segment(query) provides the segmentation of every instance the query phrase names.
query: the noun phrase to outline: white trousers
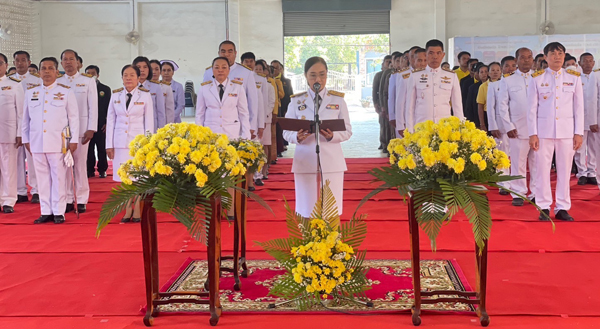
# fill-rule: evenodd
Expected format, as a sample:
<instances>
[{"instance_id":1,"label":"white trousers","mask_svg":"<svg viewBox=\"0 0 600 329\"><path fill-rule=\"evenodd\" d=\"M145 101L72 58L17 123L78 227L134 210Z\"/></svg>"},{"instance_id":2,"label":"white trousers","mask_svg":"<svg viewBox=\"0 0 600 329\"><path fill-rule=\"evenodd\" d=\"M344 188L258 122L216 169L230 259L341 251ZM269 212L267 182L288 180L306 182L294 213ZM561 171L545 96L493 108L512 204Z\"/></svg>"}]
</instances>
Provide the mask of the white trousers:
<instances>
[{"instance_id":1,"label":"white trousers","mask_svg":"<svg viewBox=\"0 0 600 329\"><path fill-rule=\"evenodd\" d=\"M505 152L509 157L510 155L510 146L509 139L506 133L502 133L500 138L495 138L496 143L499 150ZM510 188L510 182L502 182L497 184L500 185L500 186ZM509 174L510 173L510 169L509 167L508 172L505 172L505 174ZM505 171L508 169L504 169Z\"/></svg>"},{"instance_id":2,"label":"white trousers","mask_svg":"<svg viewBox=\"0 0 600 329\"><path fill-rule=\"evenodd\" d=\"M80 143L84 138L80 138L76 151L73 154L74 164L73 169L73 173L75 180L75 187L78 204L87 204L88 202L90 189L89 186L87 174L87 159L89 144L89 142L84 145ZM73 186L73 179L70 172L72 169L68 169L66 179L67 203L74 203Z\"/></svg>"},{"instance_id":3,"label":"white trousers","mask_svg":"<svg viewBox=\"0 0 600 329\"><path fill-rule=\"evenodd\" d=\"M537 201L535 185L536 187L536 156L530 148L528 139L509 138L510 150L510 158L511 164L510 173L513 177L519 175L526 178L509 181L509 188L523 196L527 195L528 190L526 176L527 178L527 166L529 163L530 176L529 185L529 189L531 192L527 198L531 199L536 196L536 203ZM517 195L512 194L513 199L517 197Z\"/></svg>"},{"instance_id":4,"label":"white trousers","mask_svg":"<svg viewBox=\"0 0 600 329\"><path fill-rule=\"evenodd\" d=\"M571 138L561 139L543 139L539 138L539 150L535 152L537 168L536 175L536 188L535 193L537 205L543 209L549 209L553 201L551 188L550 173L553 154L556 154L555 159L557 176L556 191L556 200L555 213L561 210L567 210L571 209L570 188L569 181L570 183L571 168L574 154L573 145L573 141Z\"/></svg>"},{"instance_id":5,"label":"white trousers","mask_svg":"<svg viewBox=\"0 0 600 329\"><path fill-rule=\"evenodd\" d=\"M294 173L296 205L295 211L304 217L309 218L312 213L317 201L317 173ZM331 173L323 173L323 186L328 179L330 181L329 186L336 200L338 212L341 216L343 209L343 198L344 172L333 172Z\"/></svg>"},{"instance_id":6,"label":"white trousers","mask_svg":"<svg viewBox=\"0 0 600 329\"><path fill-rule=\"evenodd\" d=\"M0 198L2 206L9 206L14 207L17 200L17 149L15 143L0 143L0 192Z\"/></svg>"},{"instance_id":7,"label":"white trousers","mask_svg":"<svg viewBox=\"0 0 600 329\"><path fill-rule=\"evenodd\" d=\"M31 194L38 194L36 175L34 162L31 154L24 146L20 146L17 152L17 191L18 195L27 195L27 182L31 188ZM27 158L27 164L25 163ZM27 175L28 177L28 183L27 180Z\"/></svg>"},{"instance_id":8,"label":"white trousers","mask_svg":"<svg viewBox=\"0 0 600 329\"><path fill-rule=\"evenodd\" d=\"M41 214L44 215L64 215L66 204L66 176L67 168L64 163L63 159L64 155L61 153L34 153L33 158L35 165L36 173L38 180Z\"/></svg>"},{"instance_id":9,"label":"white trousers","mask_svg":"<svg viewBox=\"0 0 600 329\"><path fill-rule=\"evenodd\" d=\"M584 130L583 142L581 148L575 152L574 158L578 171L576 176L577 178L584 177L596 177L596 157L598 145L600 141L600 133L594 133L588 130Z\"/></svg>"}]
</instances>

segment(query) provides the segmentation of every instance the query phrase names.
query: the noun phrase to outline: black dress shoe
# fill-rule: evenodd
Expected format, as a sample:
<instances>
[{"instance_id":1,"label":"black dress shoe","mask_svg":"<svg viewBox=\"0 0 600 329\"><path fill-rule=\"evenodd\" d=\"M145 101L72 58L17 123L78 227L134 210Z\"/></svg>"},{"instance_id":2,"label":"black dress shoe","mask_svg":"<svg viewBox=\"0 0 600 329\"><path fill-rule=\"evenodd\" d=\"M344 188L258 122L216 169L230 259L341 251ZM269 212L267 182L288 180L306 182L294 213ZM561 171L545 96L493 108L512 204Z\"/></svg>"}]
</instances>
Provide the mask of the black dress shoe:
<instances>
[{"instance_id":1,"label":"black dress shoe","mask_svg":"<svg viewBox=\"0 0 600 329\"><path fill-rule=\"evenodd\" d=\"M524 203L523 199L519 198L513 198L512 203L513 206L523 206Z\"/></svg>"},{"instance_id":2,"label":"black dress shoe","mask_svg":"<svg viewBox=\"0 0 600 329\"><path fill-rule=\"evenodd\" d=\"M28 196L26 195L18 195L17 198L17 203L26 202L28 201Z\"/></svg>"},{"instance_id":3,"label":"black dress shoe","mask_svg":"<svg viewBox=\"0 0 600 329\"><path fill-rule=\"evenodd\" d=\"M277 153L277 157L282 157L282 153Z\"/></svg>"},{"instance_id":4,"label":"black dress shoe","mask_svg":"<svg viewBox=\"0 0 600 329\"><path fill-rule=\"evenodd\" d=\"M4 206L3 208L3 212L6 213L14 213L14 208L11 206Z\"/></svg>"},{"instance_id":5,"label":"black dress shoe","mask_svg":"<svg viewBox=\"0 0 600 329\"><path fill-rule=\"evenodd\" d=\"M277 164L277 160L272 160L271 163L272 164L274 165ZM278 155L279 157L279 154Z\"/></svg>"},{"instance_id":6,"label":"black dress shoe","mask_svg":"<svg viewBox=\"0 0 600 329\"><path fill-rule=\"evenodd\" d=\"M378 150L382 150L383 148L382 144L380 144L378 148Z\"/></svg>"},{"instance_id":7,"label":"black dress shoe","mask_svg":"<svg viewBox=\"0 0 600 329\"><path fill-rule=\"evenodd\" d=\"M500 195L508 195L509 193L509 192L503 189L500 189L499 192Z\"/></svg>"},{"instance_id":8,"label":"black dress shoe","mask_svg":"<svg viewBox=\"0 0 600 329\"><path fill-rule=\"evenodd\" d=\"M587 177L583 176L579 178L577 182L578 185L586 185L587 183Z\"/></svg>"},{"instance_id":9,"label":"black dress shoe","mask_svg":"<svg viewBox=\"0 0 600 329\"><path fill-rule=\"evenodd\" d=\"M125 217L125 216L121 219L121 223L126 223L130 222L132 218L130 217Z\"/></svg>"},{"instance_id":10,"label":"black dress shoe","mask_svg":"<svg viewBox=\"0 0 600 329\"><path fill-rule=\"evenodd\" d=\"M132 218L131 221L135 223L137 223L141 222L141 218Z\"/></svg>"},{"instance_id":11,"label":"black dress shoe","mask_svg":"<svg viewBox=\"0 0 600 329\"><path fill-rule=\"evenodd\" d=\"M105 178L107 177L106 172L100 172L99 174L99 178Z\"/></svg>"},{"instance_id":12,"label":"black dress shoe","mask_svg":"<svg viewBox=\"0 0 600 329\"><path fill-rule=\"evenodd\" d=\"M263 179L261 180L268 180L268 174L264 174L266 175L263 175Z\"/></svg>"},{"instance_id":13,"label":"black dress shoe","mask_svg":"<svg viewBox=\"0 0 600 329\"><path fill-rule=\"evenodd\" d=\"M37 194L33 194L31 199L31 203L35 204L39 204L40 203L39 194L35 193Z\"/></svg>"},{"instance_id":14,"label":"black dress shoe","mask_svg":"<svg viewBox=\"0 0 600 329\"><path fill-rule=\"evenodd\" d=\"M77 208L79 214L87 212L86 211L86 205L84 204L77 204Z\"/></svg>"},{"instance_id":15,"label":"black dress shoe","mask_svg":"<svg viewBox=\"0 0 600 329\"><path fill-rule=\"evenodd\" d=\"M542 209L538 218L539 220L544 221L550 221L550 217L549 216L550 212L549 209Z\"/></svg>"},{"instance_id":16,"label":"black dress shoe","mask_svg":"<svg viewBox=\"0 0 600 329\"><path fill-rule=\"evenodd\" d=\"M65 218L64 215L55 215L53 219L54 219L54 223L57 224L61 224L65 222Z\"/></svg>"},{"instance_id":17,"label":"black dress shoe","mask_svg":"<svg viewBox=\"0 0 600 329\"><path fill-rule=\"evenodd\" d=\"M590 185L598 185L597 178L595 177L588 177L587 180L587 184Z\"/></svg>"},{"instance_id":18,"label":"black dress shoe","mask_svg":"<svg viewBox=\"0 0 600 329\"><path fill-rule=\"evenodd\" d=\"M88 173L87 176L88 178L92 178L95 177L95 173Z\"/></svg>"},{"instance_id":19,"label":"black dress shoe","mask_svg":"<svg viewBox=\"0 0 600 329\"><path fill-rule=\"evenodd\" d=\"M34 221L34 224L40 224L48 222L53 220L54 218L54 216L52 215L41 215L39 218Z\"/></svg>"},{"instance_id":20,"label":"black dress shoe","mask_svg":"<svg viewBox=\"0 0 600 329\"><path fill-rule=\"evenodd\" d=\"M536 204L536 202L535 197L530 200L532 202L530 203Z\"/></svg>"},{"instance_id":21,"label":"black dress shoe","mask_svg":"<svg viewBox=\"0 0 600 329\"><path fill-rule=\"evenodd\" d=\"M256 190L254 186L250 186L249 188L248 186L248 191L251 191L252 192Z\"/></svg>"},{"instance_id":22,"label":"black dress shoe","mask_svg":"<svg viewBox=\"0 0 600 329\"><path fill-rule=\"evenodd\" d=\"M65 213L70 213L68 212L74 211L74 207L73 203L67 203L65 211Z\"/></svg>"},{"instance_id":23,"label":"black dress shoe","mask_svg":"<svg viewBox=\"0 0 600 329\"><path fill-rule=\"evenodd\" d=\"M260 186L264 186L264 184L261 179L257 179L255 182L255 185Z\"/></svg>"},{"instance_id":24,"label":"black dress shoe","mask_svg":"<svg viewBox=\"0 0 600 329\"><path fill-rule=\"evenodd\" d=\"M570 216L566 210L560 210L555 214L555 218L560 220L567 221L574 221L573 217Z\"/></svg>"}]
</instances>

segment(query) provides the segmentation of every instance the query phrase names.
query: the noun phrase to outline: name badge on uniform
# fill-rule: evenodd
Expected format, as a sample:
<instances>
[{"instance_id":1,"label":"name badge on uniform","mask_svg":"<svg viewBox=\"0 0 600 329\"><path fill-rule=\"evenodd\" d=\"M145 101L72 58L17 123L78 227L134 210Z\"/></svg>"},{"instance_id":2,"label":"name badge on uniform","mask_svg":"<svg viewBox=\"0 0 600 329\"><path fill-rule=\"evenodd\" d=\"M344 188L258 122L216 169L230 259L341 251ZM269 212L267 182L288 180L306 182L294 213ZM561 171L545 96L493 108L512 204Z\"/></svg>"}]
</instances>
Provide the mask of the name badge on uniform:
<instances>
[{"instance_id":1,"label":"name badge on uniform","mask_svg":"<svg viewBox=\"0 0 600 329\"><path fill-rule=\"evenodd\" d=\"M76 87L84 87L87 85L85 84L76 84Z\"/></svg>"},{"instance_id":2,"label":"name badge on uniform","mask_svg":"<svg viewBox=\"0 0 600 329\"><path fill-rule=\"evenodd\" d=\"M0 89L4 91L5 90L11 90L12 89L11 86L4 86Z\"/></svg>"},{"instance_id":3,"label":"name badge on uniform","mask_svg":"<svg viewBox=\"0 0 600 329\"><path fill-rule=\"evenodd\" d=\"M62 96L65 96L65 94L63 94L59 92L53 95L56 96L52 99L57 100L62 100L65 98Z\"/></svg>"},{"instance_id":4,"label":"name badge on uniform","mask_svg":"<svg viewBox=\"0 0 600 329\"><path fill-rule=\"evenodd\" d=\"M38 100L39 93L40 92L36 91L32 93L32 96L31 101L38 101L39 99Z\"/></svg>"},{"instance_id":5,"label":"name badge on uniform","mask_svg":"<svg viewBox=\"0 0 600 329\"><path fill-rule=\"evenodd\" d=\"M168 96L167 95L167 93L163 93L164 97Z\"/></svg>"},{"instance_id":6,"label":"name badge on uniform","mask_svg":"<svg viewBox=\"0 0 600 329\"><path fill-rule=\"evenodd\" d=\"M328 104L326 107L326 109L339 110L339 105L337 104Z\"/></svg>"},{"instance_id":7,"label":"name badge on uniform","mask_svg":"<svg viewBox=\"0 0 600 329\"><path fill-rule=\"evenodd\" d=\"M114 104L119 104L122 102L120 100L116 100L115 99Z\"/></svg>"},{"instance_id":8,"label":"name badge on uniform","mask_svg":"<svg viewBox=\"0 0 600 329\"><path fill-rule=\"evenodd\" d=\"M299 106L298 109L300 111L302 111L306 109L308 107L304 104L303 104Z\"/></svg>"},{"instance_id":9,"label":"name badge on uniform","mask_svg":"<svg viewBox=\"0 0 600 329\"><path fill-rule=\"evenodd\" d=\"M228 96L231 97L236 97L239 95L236 93L228 93Z\"/></svg>"},{"instance_id":10,"label":"name badge on uniform","mask_svg":"<svg viewBox=\"0 0 600 329\"><path fill-rule=\"evenodd\" d=\"M144 105L144 102L134 102L134 105Z\"/></svg>"}]
</instances>

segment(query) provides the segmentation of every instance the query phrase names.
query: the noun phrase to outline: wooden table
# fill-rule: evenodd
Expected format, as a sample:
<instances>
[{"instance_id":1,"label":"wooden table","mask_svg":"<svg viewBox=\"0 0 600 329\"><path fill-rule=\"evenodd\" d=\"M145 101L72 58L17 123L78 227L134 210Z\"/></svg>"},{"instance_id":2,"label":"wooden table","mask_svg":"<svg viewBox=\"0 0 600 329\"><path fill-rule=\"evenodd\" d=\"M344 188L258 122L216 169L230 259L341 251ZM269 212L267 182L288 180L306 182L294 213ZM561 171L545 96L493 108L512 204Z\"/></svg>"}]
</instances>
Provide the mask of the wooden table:
<instances>
[{"instance_id":1,"label":"wooden table","mask_svg":"<svg viewBox=\"0 0 600 329\"><path fill-rule=\"evenodd\" d=\"M219 286L221 239L221 201L220 196L215 196L209 199L212 211L208 239L208 269L209 287L208 292L192 291L168 292L160 292L159 288L157 225L156 212L152 205L152 194L144 200L141 221L141 226L144 266L146 288L147 310L143 320L145 326L152 326L153 318L157 316L157 306L174 303L208 304L211 316L209 321L212 326L217 325L222 311L219 296ZM178 296L193 296L189 298L170 298Z\"/></svg>"},{"instance_id":2,"label":"wooden table","mask_svg":"<svg viewBox=\"0 0 600 329\"><path fill-rule=\"evenodd\" d=\"M475 248L477 267L477 276L476 291L467 292L463 292L451 290L441 291L421 291L420 270L420 256L419 233L419 228L414 209L413 199L409 197L408 207L409 223L409 229L411 244L411 257L414 297L415 302L412 308L412 319L413 325L418 326L422 323L420 317L422 304L434 304L440 302L458 302L473 305L478 305L476 312L480 318L480 325L484 327L489 326L490 320L486 310L487 267L487 255L488 243L487 239L482 250L476 244ZM456 297L442 297L444 296L458 296ZM433 296L439 296L434 299Z\"/></svg>"}]
</instances>

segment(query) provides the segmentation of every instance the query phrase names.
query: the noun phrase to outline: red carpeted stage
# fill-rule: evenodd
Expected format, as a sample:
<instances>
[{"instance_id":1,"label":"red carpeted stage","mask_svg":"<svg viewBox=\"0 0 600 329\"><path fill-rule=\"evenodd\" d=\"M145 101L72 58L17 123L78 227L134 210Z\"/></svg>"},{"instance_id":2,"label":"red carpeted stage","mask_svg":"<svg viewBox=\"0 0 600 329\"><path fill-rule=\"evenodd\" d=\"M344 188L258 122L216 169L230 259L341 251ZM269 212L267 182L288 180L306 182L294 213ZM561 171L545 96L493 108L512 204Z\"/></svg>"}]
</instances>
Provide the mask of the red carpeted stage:
<instances>
[{"instance_id":1,"label":"red carpeted stage","mask_svg":"<svg viewBox=\"0 0 600 329\"><path fill-rule=\"evenodd\" d=\"M143 328L140 312L145 302L140 230L137 224L119 224L120 217L103 231L99 239L95 238L96 221L101 205L114 183L109 179L90 178L92 193L88 210L78 221L73 213L67 215L65 224L32 225L39 214L39 205L17 204L14 214L0 214L0 328ZM571 181L573 205L571 212L576 221L572 223L557 222L554 234L550 224L537 221L537 213L532 206L512 207L510 196L499 196L496 190L490 193L491 205L494 222L489 248L488 310L493 328L600 328L600 211L600 193L595 185L578 186L575 179ZM363 245L370 259L410 259L406 207L394 190L377 195L358 212L368 214L368 236ZM218 327L261 328L305 328L309 326L348 328L412 328L410 316L405 313L367 316L331 314L318 315L294 314L253 315L231 314L225 308ZM275 212L275 217L253 203L249 204L248 241L261 241L286 235L284 197L294 206L293 176L290 172L291 160L282 159L273 167L264 187L258 187L257 193L264 198ZM205 258L204 247L189 238L185 228L168 215L159 214L160 282L165 283L187 258ZM474 244L470 224L462 214L443 229L438 241L438 253L424 252L422 259L456 259L472 286L475 282ZM349 219L360 200L373 186L367 169L386 164L386 159L348 159L343 219ZM478 328L479 323L474 315L439 315L424 313L422 326L440 328ZM156 318L155 326L159 328L189 328L208 325L208 315L169 315ZM231 251L232 228L223 224L224 251ZM269 258L258 247L249 243L249 259ZM430 250L427 238L423 235L421 249Z\"/></svg>"}]
</instances>

